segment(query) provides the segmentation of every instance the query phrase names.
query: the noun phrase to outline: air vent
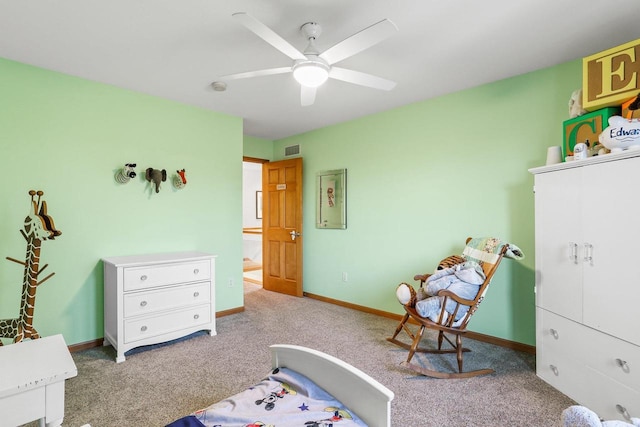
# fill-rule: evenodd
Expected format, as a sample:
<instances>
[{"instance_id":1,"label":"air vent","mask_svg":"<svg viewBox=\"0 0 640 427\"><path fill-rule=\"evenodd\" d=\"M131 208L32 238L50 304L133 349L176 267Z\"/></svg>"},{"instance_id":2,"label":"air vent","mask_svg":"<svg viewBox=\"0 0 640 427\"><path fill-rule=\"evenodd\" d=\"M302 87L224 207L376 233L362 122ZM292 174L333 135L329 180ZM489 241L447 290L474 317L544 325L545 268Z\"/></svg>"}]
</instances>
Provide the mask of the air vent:
<instances>
[{"instance_id":1,"label":"air vent","mask_svg":"<svg viewBox=\"0 0 640 427\"><path fill-rule=\"evenodd\" d=\"M287 157L297 156L300 155L300 146L301 145L298 144L294 145L285 147L284 152L284 156Z\"/></svg>"}]
</instances>

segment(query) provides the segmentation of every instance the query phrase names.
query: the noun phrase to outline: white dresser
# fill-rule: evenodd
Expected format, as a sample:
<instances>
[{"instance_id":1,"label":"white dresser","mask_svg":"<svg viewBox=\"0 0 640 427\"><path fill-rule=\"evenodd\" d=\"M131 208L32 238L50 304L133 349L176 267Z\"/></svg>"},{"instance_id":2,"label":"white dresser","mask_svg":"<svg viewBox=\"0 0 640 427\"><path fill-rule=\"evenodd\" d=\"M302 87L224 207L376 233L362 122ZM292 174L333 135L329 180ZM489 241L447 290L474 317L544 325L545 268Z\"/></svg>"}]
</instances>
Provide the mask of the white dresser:
<instances>
[{"instance_id":1,"label":"white dresser","mask_svg":"<svg viewBox=\"0 0 640 427\"><path fill-rule=\"evenodd\" d=\"M628 420L631 416L640 418L640 274L640 151L637 150L531 169L535 183L536 329L537 375L582 405L588 407L604 419Z\"/></svg>"},{"instance_id":2,"label":"white dresser","mask_svg":"<svg viewBox=\"0 0 640 427\"><path fill-rule=\"evenodd\" d=\"M125 352L136 347L159 343L179 338L201 330L208 330L211 336L215 335L215 256L199 252L181 252L104 258L104 345L111 344L117 352L116 362L125 361Z\"/></svg>"}]
</instances>

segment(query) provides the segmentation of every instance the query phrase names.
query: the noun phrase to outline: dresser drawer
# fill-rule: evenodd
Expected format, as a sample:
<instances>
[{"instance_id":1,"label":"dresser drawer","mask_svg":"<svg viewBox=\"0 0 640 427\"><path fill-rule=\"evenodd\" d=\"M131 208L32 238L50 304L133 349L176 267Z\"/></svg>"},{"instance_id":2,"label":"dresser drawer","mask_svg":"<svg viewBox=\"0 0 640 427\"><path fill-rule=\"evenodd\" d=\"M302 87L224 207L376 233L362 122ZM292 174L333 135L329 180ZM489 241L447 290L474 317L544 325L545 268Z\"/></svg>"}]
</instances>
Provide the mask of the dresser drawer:
<instances>
[{"instance_id":1,"label":"dresser drawer","mask_svg":"<svg viewBox=\"0 0 640 427\"><path fill-rule=\"evenodd\" d=\"M141 267L130 267L124 269L124 291L131 291L172 284L185 283L195 281L209 280L211 277L210 265L209 261L193 261L181 263L157 265L152 265Z\"/></svg>"},{"instance_id":2,"label":"dresser drawer","mask_svg":"<svg viewBox=\"0 0 640 427\"><path fill-rule=\"evenodd\" d=\"M207 324L211 321L211 304L199 305L169 312L164 312L161 314L129 319L124 321L124 342L127 343L152 337L196 326Z\"/></svg>"},{"instance_id":3,"label":"dresser drawer","mask_svg":"<svg viewBox=\"0 0 640 427\"><path fill-rule=\"evenodd\" d=\"M603 333L584 327L590 331L585 336L585 340L589 342L590 350L588 354L586 362L590 367L615 380L639 392L640 392L640 347Z\"/></svg>"},{"instance_id":4,"label":"dresser drawer","mask_svg":"<svg viewBox=\"0 0 640 427\"><path fill-rule=\"evenodd\" d=\"M123 309L125 318L146 314L153 313L164 310L194 305L198 305L210 302L210 296L211 282L202 282L197 284L189 285L175 286L158 290L128 293L124 295L124 302Z\"/></svg>"},{"instance_id":5,"label":"dresser drawer","mask_svg":"<svg viewBox=\"0 0 640 427\"><path fill-rule=\"evenodd\" d=\"M589 380L585 374L586 366L572 357L568 357L561 353L558 353L552 350L542 352L537 352L536 361L536 372L539 377L577 402L585 402L589 397Z\"/></svg>"},{"instance_id":6,"label":"dresser drawer","mask_svg":"<svg viewBox=\"0 0 640 427\"><path fill-rule=\"evenodd\" d=\"M539 351L553 351L564 356L583 360L587 355L587 347L589 343L584 337L583 331L584 326L558 315L538 307L536 309L536 320L538 324L537 345Z\"/></svg>"},{"instance_id":7,"label":"dresser drawer","mask_svg":"<svg viewBox=\"0 0 640 427\"><path fill-rule=\"evenodd\" d=\"M640 347L554 314L545 310L537 308L536 313L538 325L537 345L540 352L552 351L580 362L623 384L640 392Z\"/></svg>"},{"instance_id":8,"label":"dresser drawer","mask_svg":"<svg viewBox=\"0 0 640 427\"><path fill-rule=\"evenodd\" d=\"M608 420L613 420L615 419L630 422L629 417L640 417L640 392L632 389L594 370L588 369L582 373L588 379L589 383L586 392L588 395L586 399L578 402L597 413L599 417Z\"/></svg>"}]
</instances>

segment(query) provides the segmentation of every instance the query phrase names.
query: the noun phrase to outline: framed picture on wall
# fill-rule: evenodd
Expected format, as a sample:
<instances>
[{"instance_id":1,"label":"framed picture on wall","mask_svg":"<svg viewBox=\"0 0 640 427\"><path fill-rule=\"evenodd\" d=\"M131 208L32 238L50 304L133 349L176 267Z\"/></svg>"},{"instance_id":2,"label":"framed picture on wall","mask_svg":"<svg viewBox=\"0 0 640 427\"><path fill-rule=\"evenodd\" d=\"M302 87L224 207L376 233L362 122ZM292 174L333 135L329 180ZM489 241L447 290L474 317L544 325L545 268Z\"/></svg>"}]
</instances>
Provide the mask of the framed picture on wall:
<instances>
[{"instance_id":1,"label":"framed picture on wall","mask_svg":"<svg viewBox=\"0 0 640 427\"><path fill-rule=\"evenodd\" d=\"M346 229L346 194L347 188L346 183L346 169L338 169L319 172L316 175L316 186L317 190L316 197L316 228L335 229Z\"/></svg>"},{"instance_id":2,"label":"framed picture on wall","mask_svg":"<svg viewBox=\"0 0 640 427\"><path fill-rule=\"evenodd\" d=\"M262 191L256 191L256 219L262 219Z\"/></svg>"}]
</instances>

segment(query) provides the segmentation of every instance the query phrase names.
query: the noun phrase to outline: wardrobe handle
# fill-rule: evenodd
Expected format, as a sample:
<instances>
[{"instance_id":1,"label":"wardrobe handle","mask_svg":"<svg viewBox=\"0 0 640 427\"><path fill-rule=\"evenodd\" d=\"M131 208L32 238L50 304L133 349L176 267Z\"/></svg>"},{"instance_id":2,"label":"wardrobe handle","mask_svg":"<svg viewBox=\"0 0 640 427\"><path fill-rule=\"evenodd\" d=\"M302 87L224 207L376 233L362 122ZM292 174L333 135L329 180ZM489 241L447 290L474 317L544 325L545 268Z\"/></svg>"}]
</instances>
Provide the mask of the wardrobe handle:
<instances>
[{"instance_id":1,"label":"wardrobe handle","mask_svg":"<svg viewBox=\"0 0 640 427\"><path fill-rule=\"evenodd\" d=\"M570 255L568 259L573 260L574 264L578 264L578 247L577 243L571 242L569 242Z\"/></svg>"},{"instance_id":2,"label":"wardrobe handle","mask_svg":"<svg viewBox=\"0 0 640 427\"><path fill-rule=\"evenodd\" d=\"M593 245L592 245L588 243L584 243L584 261L590 264L591 265L593 265Z\"/></svg>"},{"instance_id":3,"label":"wardrobe handle","mask_svg":"<svg viewBox=\"0 0 640 427\"><path fill-rule=\"evenodd\" d=\"M557 367L553 365L549 365L550 367L550 368L554 374L554 375L558 376L558 369Z\"/></svg>"},{"instance_id":4,"label":"wardrobe handle","mask_svg":"<svg viewBox=\"0 0 640 427\"><path fill-rule=\"evenodd\" d=\"M193 270L193 272L195 275L199 274L199 268L198 270L197 268Z\"/></svg>"},{"instance_id":5,"label":"wardrobe handle","mask_svg":"<svg viewBox=\"0 0 640 427\"><path fill-rule=\"evenodd\" d=\"M553 338L557 340L559 337L558 332L554 329L550 329L550 332L553 337Z\"/></svg>"},{"instance_id":6,"label":"wardrobe handle","mask_svg":"<svg viewBox=\"0 0 640 427\"><path fill-rule=\"evenodd\" d=\"M196 314L192 317L196 320L199 319L199 314Z\"/></svg>"},{"instance_id":7,"label":"wardrobe handle","mask_svg":"<svg viewBox=\"0 0 640 427\"><path fill-rule=\"evenodd\" d=\"M143 332L145 332L147 330L147 326L143 326L139 329Z\"/></svg>"},{"instance_id":8,"label":"wardrobe handle","mask_svg":"<svg viewBox=\"0 0 640 427\"><path fill-rule=\"evenodd\" d=\"M625 419L630 421L631 419L631 417L627 410L624 406L617 404L616 403L616 408L618 412L620 412Z\"/></svg>"},{"instance_id":9,"label":"wardrobe handle","mask_svg":"<svg viewBox=\"0 0 640 427\"><path fill-rule=\"evenodd\" d=\"M199 292L197 291L196 290L193 294L194 297L198 297L199 296Z\"/></svg>"},{"instance_id":10,"label":"wardrobe handle","mask_svg":"<svg viewBox=\"0 0 640 427\"><path fill-rule=\"evenodd\" d=\"M147 305L147 301L141 301L140 304L141 307L145 307Z\"/></svg>"},{"instance_id":11,"label":"wardrobe handle","mask_svg":"<svg viewBox=\"0 0 640 427\"><path fill-rule=\"evenodd\" d=\"M140 278L141 281L143 281L147 280L147 275L142 275Z\"/></svg>"},{"instance_id":12,"label":"wardrobe handle","mask_svg":"<svg viewBox=\"0 0 640 427\"><path fill-rule=\"evenodd\" d=\"M617 358L616 361L617 365L625 372L627 373L631 370L630 369L628 365L627 362L619 358Z\"/></svg>"}]
</instances>

